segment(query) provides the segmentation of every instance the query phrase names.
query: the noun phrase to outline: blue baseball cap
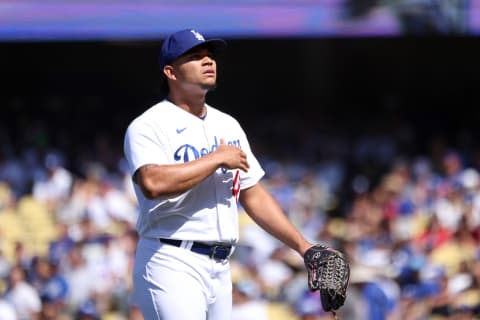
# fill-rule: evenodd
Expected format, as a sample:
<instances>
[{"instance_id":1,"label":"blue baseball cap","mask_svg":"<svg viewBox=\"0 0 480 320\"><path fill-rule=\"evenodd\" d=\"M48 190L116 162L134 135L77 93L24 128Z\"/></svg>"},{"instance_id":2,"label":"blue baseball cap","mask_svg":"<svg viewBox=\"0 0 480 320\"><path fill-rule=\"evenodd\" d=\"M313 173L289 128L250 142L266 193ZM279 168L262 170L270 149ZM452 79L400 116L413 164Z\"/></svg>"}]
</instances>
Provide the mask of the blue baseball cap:
<instances>
[{"instance_id":1,"label":"blue baseball cap","mask_svg":"<svg viewBox=\"0 0 480 320\"><path fill-rule=\"evenodd\" d=\"M214 53L218 49L226 47L226 42L221 39L210 39L206 40L202 34L193 29L187 29L179 31L168 36L163 42L160 55L160 67L163 71L164 66L170 64L183 54L195 47L202 45L208 45Z\"/></svg>"}]
</instances>

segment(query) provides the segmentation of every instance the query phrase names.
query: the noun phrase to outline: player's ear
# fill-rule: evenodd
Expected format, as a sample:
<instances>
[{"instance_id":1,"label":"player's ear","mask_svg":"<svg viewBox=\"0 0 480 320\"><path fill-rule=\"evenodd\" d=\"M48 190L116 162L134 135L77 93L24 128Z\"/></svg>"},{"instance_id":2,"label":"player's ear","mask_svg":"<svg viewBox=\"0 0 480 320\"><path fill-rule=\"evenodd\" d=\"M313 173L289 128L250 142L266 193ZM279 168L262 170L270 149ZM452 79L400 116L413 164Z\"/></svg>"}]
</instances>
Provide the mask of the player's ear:
<instances>
[{"instance_id":1,"label":"player's ear","mask_svg":"<svg viewBox=\"0 0 480 320\"><path fill-rule=\"evenodd\" d=\"M165 76L167 79L176 80L176 77L174 73L173 67L171 65L167 65L163 68L163 72Z\"/></svg>"}]
</instances>

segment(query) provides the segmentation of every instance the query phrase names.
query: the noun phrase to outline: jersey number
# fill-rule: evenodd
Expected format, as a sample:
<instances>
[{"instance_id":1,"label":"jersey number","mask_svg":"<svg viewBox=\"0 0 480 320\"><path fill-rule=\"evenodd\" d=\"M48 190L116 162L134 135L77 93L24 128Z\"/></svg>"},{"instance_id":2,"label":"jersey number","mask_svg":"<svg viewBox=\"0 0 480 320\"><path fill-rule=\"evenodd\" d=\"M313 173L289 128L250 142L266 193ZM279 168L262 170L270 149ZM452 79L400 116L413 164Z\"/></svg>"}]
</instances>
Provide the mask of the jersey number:
<instances>
[{"instance_id":1,"label":"jersey number","mask_svg":"<svg viewBox=\"0 0 480 320\"><path fill-rule=\"evenodd\" d=\"M235 198L236 202L238 203L240 191L240 185L239 170L237 170L234 177L232 187L232 194Z\"/></svg>"}]
</instances>

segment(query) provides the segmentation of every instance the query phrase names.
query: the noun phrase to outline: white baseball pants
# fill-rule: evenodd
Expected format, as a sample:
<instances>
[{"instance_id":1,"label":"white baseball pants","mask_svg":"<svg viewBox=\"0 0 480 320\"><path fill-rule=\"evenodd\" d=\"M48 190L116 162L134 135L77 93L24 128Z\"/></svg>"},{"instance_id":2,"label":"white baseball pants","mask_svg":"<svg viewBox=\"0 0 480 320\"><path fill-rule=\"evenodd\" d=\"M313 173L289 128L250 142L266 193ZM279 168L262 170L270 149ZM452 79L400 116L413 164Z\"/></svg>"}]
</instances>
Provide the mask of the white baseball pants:
<instances>
[{"instance_id":1,"label":"white baseball pants","mask_svg":"<svg viewBox=\"0 0 480 320\"><path fill-rule=\"evenodd\" d=\"M212 259L206 255L195 253L186 249L162 243L156 239L140 238L137 248L133 273L134 303L140 307L145 320L226 320L231 319L232 301L232 286L229 260L219 261Z\"/></svg>"}]
</instances>

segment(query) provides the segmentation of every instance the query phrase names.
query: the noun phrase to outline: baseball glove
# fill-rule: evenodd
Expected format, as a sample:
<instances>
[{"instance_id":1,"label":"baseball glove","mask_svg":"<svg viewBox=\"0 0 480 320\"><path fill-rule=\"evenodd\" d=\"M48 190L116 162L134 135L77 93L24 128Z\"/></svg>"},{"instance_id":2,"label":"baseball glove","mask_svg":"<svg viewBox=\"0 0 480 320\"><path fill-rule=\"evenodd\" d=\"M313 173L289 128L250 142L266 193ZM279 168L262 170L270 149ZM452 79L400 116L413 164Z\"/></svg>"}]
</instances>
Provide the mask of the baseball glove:
<instances>
[{"instance_id":1,"label":"baseball glove","mask_svg":"<svg viewBox=\"0 0 480 320\"><path fill-rule=\"evenodd\" d=\"M349 265L344 255L340 252L327 246L321 245L314 245L305 252L304 257L304 261L308 275L308 285L310 290L314 291L319 290L320 294L320 298L322 306L325 311L332 311L335 315L335 311L341 307L344 303L346 298L346 293L349 281L350 270Z\"/></svg>"}]
</instances>

